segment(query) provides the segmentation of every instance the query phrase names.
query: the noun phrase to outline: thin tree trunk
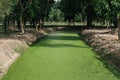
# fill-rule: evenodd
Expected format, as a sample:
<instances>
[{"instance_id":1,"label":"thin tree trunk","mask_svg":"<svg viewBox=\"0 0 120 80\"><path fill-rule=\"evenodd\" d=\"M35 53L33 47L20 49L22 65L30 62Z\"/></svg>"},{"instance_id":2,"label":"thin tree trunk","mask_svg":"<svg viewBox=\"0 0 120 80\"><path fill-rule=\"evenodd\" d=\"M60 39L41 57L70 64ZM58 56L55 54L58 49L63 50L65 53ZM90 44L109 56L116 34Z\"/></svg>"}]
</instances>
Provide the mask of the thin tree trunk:
<instances>
[{"instance_id":1,"label":"thin tree trunk","mask_svg":"<svg viewBox=\"0 0 120 80\"><path fill-rule=\"evenodd\" d=\"M108 28L109 30L110 24L109 26L109 21L106 21L107 30Z\"/></svg>"},{"instance_id":2,"label":"thin tree trunk","mask_svg":"<svg viewBox=\"0 0 120 80\"><path fill-rule=\"evenodd\" d=\"M12 13L11 17L10 21L11 21L10 25L13 26L15 26L15 21L14 23L15 19L14 21L14 15Z\"/></svg>"},{"instance_id":3,"label":"thin tree trunk","mask_svg":"<svg viewBox=\"0 0 120 80\"><path fill-rule=\"evenodd\" d=\"M42 28L42 20L40 18L39 23L39 28L38 26L39 30Z\"/></svg>"},{"instance_id":4,"label":"thin tree trunk","mask_svg":"<svg viewBox=\"0 0 120 80\"><path fill-rule=\"evenodd\" d=\"M25 18L24 21L24 27L26 27L27 20Z\"/></svg>"},{"instance_id":5,"label":"thin tree trunk","mask_svg":"<svg viewBox=\"0 0 120 80\"><path fill-rule=\"evenodd\" d=\"M44 24L44 18L45 17L41 18L41 22L42 20L41 25L41 30L43 28Z\"/></svg>"},{"instance_id":6,"label":"thin tree trunk","mask_svg":"<svg viewBox=\"0 0 120 80\"><path fill-rule=\"evenodd\" d=\"M120 41L120 18L118 21L118 37Z\"/></svg>"},{"instance_id":7,"label":"thin tree trunk","mask_svg":"<svg viewBox=\"0 0 120 80\"><path fill-rule=\"evenodd\" d=\"M35 27L36 29L34 30L38 31L39 29L38 28L39 24L38 26L37 22L35 22Z\"/></svg>"},{"instance_id":8,"label":"thin tree trunk","mask_svg":"<svg viewBox=\"0 0 120 80\"><path fill-rule=\"evenodd\" d=\"M118 26L118 21L116 20L113 21L114 27L115 28L119 27Z\"/></svg>"},{"instance_id":9,"label":"thin tree trunk","mask_svg":"<svg viewBox=\"0 0 120 80\"><path fill-rule=\"evenodd\" d=\"M30 21L30 28L32 28L32 21Z\"/></svg>"},{"instance_id":10,"label":"thin tree trunk","mask_svg":"<svg viewBox=\"0 0 120 80\"><path fill-rule=\"evenodd\" d=\"M32 24L33 28L37 27L35 25L35 21L32 20L32 22L33 26Z\"/></svg>"},{"instance_id":11,"label":"thin tree trunk","mask_svg":"<svg viewBox=\"0 0 120 80\"><path fill-rule=\"evenodd\" d=\"M17 25L19 29L20 27L20 20L17 20Z\"/></svg>"},{"instance_id":12,"label":"thin tree trunk","mask_svg":"<svg viewBox=\"0 0 120 80\"><path fill-rule=\"evenodd\" d=\"M22 14L20 17L20 25L22 33L25 33L23 23L22 18Z\"/></svg>"},{"instance_id":13,"label":"thin tree trunk","mask_svg":"<svg viewBox=\"0 0 120 80\"><path fill-rule=\"evenodd\" d=\"M92 28L92 19L88 14L87 19L87 26L88 28Z\"/></svg>"},{"instance_id":14,"label":"thin tree trunk","mask_svg":"<svg viewBox=\"0 0 120 80\"><path fill-rule=\"evenodd\" d=\"M4 22L4 31L7 32L7 23L5 19Z\"/></svg>"}]
</instances>

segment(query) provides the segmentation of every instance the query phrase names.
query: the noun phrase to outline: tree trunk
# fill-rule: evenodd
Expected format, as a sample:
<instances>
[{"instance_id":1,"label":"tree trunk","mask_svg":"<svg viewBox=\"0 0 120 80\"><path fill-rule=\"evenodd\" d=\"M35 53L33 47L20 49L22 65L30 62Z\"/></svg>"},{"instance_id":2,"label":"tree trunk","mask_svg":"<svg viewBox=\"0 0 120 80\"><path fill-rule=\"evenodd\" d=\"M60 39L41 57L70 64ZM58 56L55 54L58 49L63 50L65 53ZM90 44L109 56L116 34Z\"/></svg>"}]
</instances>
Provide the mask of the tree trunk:
<instances>
[{"instance_id":1,"label":"tree trunk","mask_svg":"<svg viewBox=\"0 0 120 80\"><path fill-rule=\"evenodd\" d=\"M120 18L118 21L118 37L120 41Z\"/></svg>"},{"instance_id":2,"label":"tree trunk","mask_svg":"<svg viewBox=\"0 0 120 80\"><path fill-rule=\"evenodd\" d=\"M32 21L33 26L32 24L33 28L37 27L35 25L35 21Z\"/></svg>"},{"instance_id":3,"label":"tree trunk","mask_svg":"<svg viewBox=\"0 0 120 80\"><path fill-rule=\"evenodd\" d=\"M20 20L17 20L17 25L20 30Z\"/></svg>"},{"instance_id":4,"label":"tree trunk","mask_svg":"<svg viewBox=\"0 0 120 80\"><path fill-rule=\"evenodd\" d=\"M30 28L32 28L32 21L30 21Z\"/></svg>"},{"instance_id":5,"label":"tree trunk","mask_svg":"<svg viewBox=\"0 0 120 80\"><path fill-rule=\"evenodd\" d=\"M41 28L43 28L44 24L44 16L42 19L42 23Z\"/></svg>"},{"instance_id":6,"label":"tree trunk","mask_svg":"<svg viewBox=\"0 0 120 80\"><path fill-rule=\"evenodd\" d=\"M114 27L115 28L119 27L118 26L118 21L116 20L113 21Z\"/></svg>"},{"instance_id":7,"label":"tree trunk","mask_svg":"<svg viewBox=\"0 0 120 80\"><path fill-rule=\"evenodd\" d=\"M12 13L11 17L10 21L11 21L10 25L12 26L16 26L15 25L14 15Z\"/></svg>"},{"instance_id":8,"label":"tree trunk","mask_svg":"<svg viewBox=\"0 0 120 80\"><path fill-rule=\"evenodd\" d=\"M22 33L25 33L23 23L22 18L22 14L20 17L20 25Z\"/></svg>"},{"instance_id":9,"label":"tree trunk","mask_svg":"<svg viewBox=\"0 0 120 80\"><path fill-rule=\"evenodd\" d=\"M38 26L39 30L42 28L42 20L40 18L39 23L39 28Z\"/></svg>"},{"instance_id":10,"label":"tree trunk","mask_svg":"<svg viewBox=\"0 0 120 80\"><path fill-rule=\"evenodd\" d=\"M91 18L88 14L87 19L87 26L88 28L92 28L92 16Z\"/></svg>"},{"instance_id":11,"label":"tree trunk","mask_svg":"<svg viewBox=\"0 0 120 80\"><path fill-rule=\"evenodd\" d=\"M4 22L4 31L7 32L7 23L5 19Z\"/></svg>"},{"instance_id":12,"label":"tree trunk","mask_svg":"<svg viewBox=\"0 0 120 80\"><path fill-rule=\"evenodd\" d=\"M20 24L21 32L24 33L25 33L24 29L23 20L23 14L25 10L26 7L23 5L22 0L18 0L18 4L19 4L21 10L20 13L20 18L19 16Z\"/></svg>"},{"instance_id":13,"label":"tree trunk","mask_svg":"<svg viewBox=\"0 0 120 80\"><path fill-rule=\"evenodd\" d=\"M40 30L38 29L38 25L36 25L36 31Z\"/></svg>"},{"instance_id":14,"label":"tree trunk","mask_svg":"<svg viewBox=\"0 0 120 80\"><path fill-rule=\"evenodd\" d=\"M35 22L35 27L36 29L34 30L38 31L39 29L38 28L39 24L38 26L37 22Z\"/></svg>"},{"instance_id":15,"label":"tree trunk","mask_svg":"<svg viewBox=\"0 0 120 80\"><path fill-rule=\"evenodd\" d=\"M28 27L26 25L27 21L28 20L24 19L24 27Z\"/></svg>"},{"instance_id":16,"label":"tree trunk","mask_svg":"<svg viewBox=\"0 0 120 80\"><path fill-rule=\"evenodd\" d=\"M106 21L105 25L106 23L106 28L109 29L109 21Z\"/></svg>"}]
</instances>

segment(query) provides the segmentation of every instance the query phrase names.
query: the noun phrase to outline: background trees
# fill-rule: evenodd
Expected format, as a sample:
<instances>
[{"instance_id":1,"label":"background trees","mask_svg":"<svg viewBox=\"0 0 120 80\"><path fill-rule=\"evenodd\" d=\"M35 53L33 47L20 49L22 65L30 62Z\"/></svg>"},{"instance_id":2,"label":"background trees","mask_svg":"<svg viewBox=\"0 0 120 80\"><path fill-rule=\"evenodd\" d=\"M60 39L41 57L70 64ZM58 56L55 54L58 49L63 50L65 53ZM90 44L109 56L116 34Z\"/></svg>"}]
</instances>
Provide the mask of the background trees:
<instances>
[{"instance_id":1,"label":"background trees","mask_svg":"<svg viewBox=\"0 0 120 80\"><path fill-rule=\"evenodd\" d=\"M71 22L71 20L74 20L75 15L81 10L77 3L79 2L75 2L79 0L61 0L61 2L60 7L62 11L64 14L65 21L69 20L67 21ZM79 3L79 5L80 5L80 4Z\"/></svg>"},{"instance_id":2,"label":"background trees","mask_svg":"<svg viewBox=\"0 0 120 80\"><path fill-rule=\"evenodd\" d=\"M16 3L18 1L12 0L1 0L0 3L0 17L3 18L6 16L4 15L9 15L12 10L12 9Z\"/></svg>"},{"instance_id":3,"label":"background trees","mask_svg":"<svg viewBox=\"0 0 120 80\"><path fill-rule=\"evenodd\" d=\"M10 25L9 24L10 19L9 14L10 16L12 12L14 8L14 7L17 3L17 1L15 0L1 0L0 3L0 19L3 24L4 22L4 29L6 33L6 26Z\"/></svg>"},{"instance_id":4,"label":"background trees","mask_svg":"<svg viewBox=\"0 0 120 80\"><path fill-rule=\"evenodd\" d=\"M113 25L116 27L118 26L117 19L116 19L120 11L119 8L120 10L119 6L120 8L120 1L118 0L98 0L100 1L96 0L69 0L71 1L67 0L61 0L61 9L64 14L65 20L68 19L70 22L71 18L72 20L76 19L75 16L76 15L82 18L87 20L87 25L88 27L92 27L93 20L94 21L96 20L104 23L115 24Z\"/></svg>"},{"instance_id":5,"label":"background trees","mask_svg":"<svg viewBox=\"0 0 120 80\"><path fill-rule=\"evenodd\" d=\"M72 22L76 20L77 21L87 21L87 26L90 28L94 27L93 26L93 22L98 21L103 23L104 24L114 24L114 28L115 28L119 27L120 23L119 25L120 6L120 0L63 0L56 2L53 1L55 0L1 0L0 3L0 19L5 22L3 22L5 26L5 32L6 30L6 26L13 25L17 24L19 30L19 28L24 34L24 29L26 26L27 22L28 22L32 25L29 26L36 28L36 30L41 29L44 24L45 19L49 21L49 20L58 21L65 21ZM109 26L111 25L106 25Z\"/></svg>"},{"instance_id":6,"label":"background trees","mask_svg":"<svg viewBox=\"0 0 120 80\"><path fill-rule=\"evenodd\" d=\"M43 26L44 25L44 21L45 17L48 17L48 15L52 6L53 6L54 0L1 0L0 5L0 15L1 19L5 21L4 24L6 26L11 25L10 24L11 22L15 24L16 20L17 22L18 29L19 27L23 34L25 32L24 29L26 26L26 22L28 22L29 21L32 27L33 26L37 28L35 29L37 29ZM7 24L8 22L8 25ZM37 26L38 25L40 26Z\"/></svg>"},{"instance_id":7,"label":"background trees","mask_svg":"<svg viewBox=\"0 0 120 80\"><path fill-rule=\"evenodd\" d=\"M56 1L58 2L55 2L50 11L49 18L48 20L51 21L60 22L64 21L64 15L62 11L60 9L60 1Z\"/></svg>"}]
</instances>

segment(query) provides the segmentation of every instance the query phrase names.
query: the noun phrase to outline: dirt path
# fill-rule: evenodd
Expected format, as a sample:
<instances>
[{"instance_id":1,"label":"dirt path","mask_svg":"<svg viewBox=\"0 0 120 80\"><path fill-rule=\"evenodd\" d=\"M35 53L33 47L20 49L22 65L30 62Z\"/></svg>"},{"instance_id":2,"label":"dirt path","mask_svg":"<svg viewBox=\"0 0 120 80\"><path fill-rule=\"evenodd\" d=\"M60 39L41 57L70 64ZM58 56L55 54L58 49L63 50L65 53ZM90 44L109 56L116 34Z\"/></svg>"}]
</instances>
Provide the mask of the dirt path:
<instances>
[{"instance_id":1,"label":"dirt path","mask_svg":"<svg viewBox=\"0 0 120 80\"><path fill-rule=\"evenodd\" d=\"M32 46L27 50L25 52L13 65L10 69L6 76L4 76L2 80L107 80L119 80L117 76L115 76L107 66L101 61L100 61L91 49L91 48L84 43L75 32L54 32L47 37L42 40L40 40L35 44Z\"/></svg>"}]
</instances>

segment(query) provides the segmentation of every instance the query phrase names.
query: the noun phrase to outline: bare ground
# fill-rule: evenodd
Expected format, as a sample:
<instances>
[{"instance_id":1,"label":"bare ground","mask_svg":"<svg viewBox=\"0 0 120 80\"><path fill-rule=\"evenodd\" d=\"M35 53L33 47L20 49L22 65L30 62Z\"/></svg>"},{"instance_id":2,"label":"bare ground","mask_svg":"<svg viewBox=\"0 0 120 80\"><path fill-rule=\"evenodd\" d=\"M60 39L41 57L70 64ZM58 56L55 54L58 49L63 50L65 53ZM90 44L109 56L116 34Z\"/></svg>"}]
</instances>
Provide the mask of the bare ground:
<instances>
[{"instance_id":1,"label":"bare ground","mask_svg":"<svg viewBox=\"0 0 120 80\"><path fill-rule=\"evenodd\" d=\"M22 54L24 50L28 48L29 46L30 45L37 40L37 39L42 37L48 34L48 33L53 31L53 29L49 28L41 30L37 31L34 31L30 29L27 29L25 34L23 34L19 32L12 33L8 34L0 34L0 77L4 77L2 76L5 75L7 72L12 63Z\"/></svg>"},{"instance_id":2,"label":"bare ground","mask_svg":"<svg viewBox=\"0 0 120 80\"><path fill-rule=\"evenodd\" d=\"M117 32L118 31L113 29L105 30L106 29L102 30L98 30L94 29L96 30L84 30L79 34L83 36L82 37L87 43L88 44L93 47L94 51L96 51L98 55L100 55L101 58L106 60L108 62L113 65L119 70L120 70L120 43L118 39Z\"/></svg>"}]
</instances>

